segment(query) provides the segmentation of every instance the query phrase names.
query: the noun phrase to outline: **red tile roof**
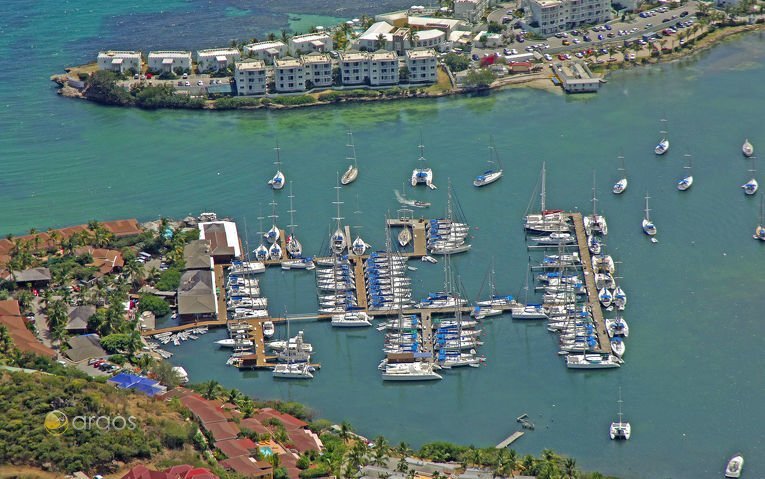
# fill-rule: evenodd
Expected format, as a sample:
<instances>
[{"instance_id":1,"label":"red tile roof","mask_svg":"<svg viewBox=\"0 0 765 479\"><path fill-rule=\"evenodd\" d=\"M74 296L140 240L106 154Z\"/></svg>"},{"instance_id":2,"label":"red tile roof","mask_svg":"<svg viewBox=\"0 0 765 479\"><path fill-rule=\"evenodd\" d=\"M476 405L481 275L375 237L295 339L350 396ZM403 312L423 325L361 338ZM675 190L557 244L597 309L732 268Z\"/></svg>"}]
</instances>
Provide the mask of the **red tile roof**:
<instances>
[{"instance_id":1,"label":"red tile roof","mask_svg":"<svg viewBox=\"0 0 765 479\"><path fill-rule=\"evenodd\" d=\"M227 420L227 415L221 410L217 408L214 402L206 400L200 396L195 394L191 394L180 398L181 403L191 411L198 420L204 424L209 424L217 422L222 422Z\"/></svg>"},{"instance_id":2,"label":"red tile roof","mask_svg":"<svg viewBox=\"0 0 765 479\"><path fill-rule=\"evenodd\" d=\"M56 352L42 344L37 338L26 326L25 319L21 315L18 302L15 300L5 300L0 302L0 324L5 326L15 346L19 351L31 353L52 358L56 356Z\"/></svg>"},{"instance_id":3,"label":"red tile roof","mask_svg":"<svg viewBox=\"0 0 765 479\"><path fill-rule=\"evenodd\" d=\"M298 469L296 464L297 460L291 453L279 454L280 461L282 465L286 469L288 477L291 479L299 479L300 469Z\"/></svg>"},{"instance_id":4,"label":"red tile roof","mask_svg":"<svg viewBox=\"0 0 765 479\"><path fill-rule=\"evenodd\" d=\"M256 461L244 456L237 456L239 457L230 458L220 462L225 467L245 476L254 477L260 477L271 476L272 472L272 468L271 464L265 461Z\"/></svg>"},{"instance_id":5,"label":"red tile roof","mask_svg":"<svg viewBox=\"0 0 765 479\"><path fill-rule=\"evenodd\" d=\"M149 470L145 465L137 465L130 470L122 479L218 479L218 477L206 468L196 468L190 465L182 465L174 466L163 471L159 471Z\"/></svg>"},{"instance_id":6,"label":"red tile roof","mask_svg":"<svg viewBox=\"0 0 765 479\"><path fill-rule=\"evenodd\" d=\"M309 450L320 451L320 449L317 443L311 435L310 432L302 429L294 429L287 432L291 443L295 449L302 453Z\"/></svg>"},{"instance_id":7,"label":"red tile roof","mask_svg":"<svg viewBox=\"0 0 765 479\"><path fill-rule=\"evenodd\" d=\"M212 434L214 441L223 441L237 438L237 437L241 431L235 423L226 421L221 422L207 423L203 423L203 427Z\"/></svg>"},{"instance_id":8,"label":"red tile roof","mask_svg":"<svg viewBox=\"0 0 765 479\"><path fill-rule=\"evenodd\" d=\"M239 424L242 430L249 430L256 433L261 434L265 434L270 433L269 429L264 426L259 420L253 417L249 417L251 418L242 419Z\"/></svg>"},{"instance_id":9,"label":"red tile roof","mask_svg":"<svg viewBox=\"0 0 765 479\"><path fill-rule=\"evenodd\" d=\"M271 408L263 408L256 413L255 417L262 423L271 418L277 419L282 422L287 429L305 428L309 424L288 414L283 413Z\"/></svg>"},{"instance_id":10,"label":"red tile roof","mask_svg":"<svg viewBox=\"0 0 765 479\"><path fill-rule=\"evenodd\" d=\"M214 442L214 446L219 449L228 457L246 456L250 456L254 450L258 448L257 444L248 438L243 438L239 439L233 439Z\"/></svg>"},{"instance_id":11,"label":"red tile roof","mask_svg":"<svg viewBox=\"0 0 765 479\"><path fill-rule=\"evenodd\" d=\"M167 479L166 473L159 471L149 470L146 466L142 465L137 465L130 469L130 471L121 478L124 479Z\"/></svg>"}]
</instances>

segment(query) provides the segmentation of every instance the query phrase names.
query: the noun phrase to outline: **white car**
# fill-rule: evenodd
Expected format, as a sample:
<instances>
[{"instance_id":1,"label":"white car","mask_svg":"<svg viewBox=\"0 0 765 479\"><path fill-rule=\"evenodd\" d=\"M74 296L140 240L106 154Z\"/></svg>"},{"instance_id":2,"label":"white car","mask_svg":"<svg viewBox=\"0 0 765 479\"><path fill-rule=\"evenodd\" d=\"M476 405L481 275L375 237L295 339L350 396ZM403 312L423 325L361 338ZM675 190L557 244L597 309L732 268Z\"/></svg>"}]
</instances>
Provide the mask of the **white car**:
<instances>
[{"instance_id":1,"label":"white car","mask_svg":"<svg viewBox=\"0 0 765 479\"><path fill-rule=\"evenodd\" d=\"M189 81L185 81L185 86L191 86L191 83Z\"/></svg>"},{"instance_id":2,"label":"white car","mask_svg":"<svg viewBox=\"0 0 765 479\"><path fill-rule=\"evenodd\" d=\"M201 80L198 80L197 82L197 86L203 86L204 84L205 83Z\"/></svg>"},{"instance_id":3,"label":"white car","mask_svg":"<svg viewBox=\"0 0 765 479\"><path fill-rule=\"evenodd\" d=\"M546 61L552 61L552 59L553 59L551 55L546 53L545 55L544 53L544 57Z\"/></svg>"}]
</instances>

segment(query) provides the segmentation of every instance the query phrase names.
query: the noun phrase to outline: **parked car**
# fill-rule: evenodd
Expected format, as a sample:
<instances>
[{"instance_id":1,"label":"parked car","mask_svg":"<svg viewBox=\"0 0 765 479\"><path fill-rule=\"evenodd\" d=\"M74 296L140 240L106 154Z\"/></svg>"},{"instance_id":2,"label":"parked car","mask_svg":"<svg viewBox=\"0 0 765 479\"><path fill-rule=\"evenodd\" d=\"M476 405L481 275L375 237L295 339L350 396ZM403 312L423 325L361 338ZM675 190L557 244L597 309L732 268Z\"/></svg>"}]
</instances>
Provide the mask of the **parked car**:
<instances>
[{"instance_id":1,"label":"parked car","mask_svg":"<svg viewBox=\"0 0 765 479\"><path fill-rule=\"evenodd\" d=\"M612 29L611 25L607 24L606 23L605 28L607 31L611 31Z\"/></svg>"},{"instance_id":2,"label":"parked car","mask_svg":"<svg viewBox=\"0 0 765 479\"><path fill-rule=\"evenodd\" d=\"M545 60L548 61L552 61L553 57L550 54L546 53L544 55Z\"/></svg>"},{"instance_id":3,"label":"parked car","mask_svg":"<svg viewBox=\"0 0 765 479\"><path fill-rule=\"evenodd\" d=\"M191 86L191 83L189 81L185 81L185 86Z\"/></svg>"},{"instance_id":4,"label":"parked car","mask_svg":"<svg viewBox=\"0 0 765 479\"><path fill-rule=\"evenodd\" d=\"M184 84L184 82L182 80L177 82L177 86L183 86ZM137 259L142 262L146 260L140 257Z\"/></svg>"},{"instance_id":5,"label":"parked car","mask_svg":"<svg viewBox=\"0 0 765 479\"><path fill-rule=\"evenodd\" d=\"M473 61L477 61L481 58L476 54L472 54L471 57Z\"/></svg>"},{"instance_id":6,"label":"parked car","mask_svg":"<svg viewBox=\"0 0 765 479\"><path fill-rule=\"evenodd\" d=\"M684 11L680 13L680 17L684 17L688 15L689 13L688 11Z\"/></svg>"},{"instance_id":7,"label":"parked car","mask_svg":"<svg viewBox=\"0 0 765 479\"><path fill-rule=\"evenodd\" d=\"M136 73L133 78L136 80L139 80L140 76L140 75Z\"/></svg>"},{"instance_id":8,"label":"parked car","mask_svg":"<svg viewBox=\"0 0 765 479\"><path fill-rule=\"evenodd\" d=\"M601 34L598 34L598 40L603 40L604 38L605 37Z\"/></svg>"},{"instance_id":9,"label":"parked car","mask_svg":"<svg viewBox=\"0 0 765 479\"><path fill-rule=\"evenodd\" d=\"M589 35L584 35L582 38L582 40L586 42L590 42L591 41L591 37L587 36Z\"/></svg>"}]
</instances>

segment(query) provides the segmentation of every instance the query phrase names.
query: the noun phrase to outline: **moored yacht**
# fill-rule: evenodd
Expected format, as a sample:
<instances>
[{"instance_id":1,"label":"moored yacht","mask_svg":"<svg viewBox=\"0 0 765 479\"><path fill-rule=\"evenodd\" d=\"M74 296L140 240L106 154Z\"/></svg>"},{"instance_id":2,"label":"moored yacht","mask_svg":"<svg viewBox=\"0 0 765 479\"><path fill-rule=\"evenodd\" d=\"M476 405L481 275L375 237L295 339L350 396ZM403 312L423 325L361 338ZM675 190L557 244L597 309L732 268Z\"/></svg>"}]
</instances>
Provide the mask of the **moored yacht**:
<instances>
[{"instance_id":1,"label":"moored yacht","mask_svg":"<svg viewBox=\"0 0 765 479\"><path fill-rule=\"evenodd\" d=\"M628 185L628 180L626 175L626 171L624 163L624 156L618 156L621 160L621 168L618 169L622 172L621 177L613 186L611 191L615 194L621 194L627 189Z\"/></svg>"},{"instance_id":2,"label":"moored yacht","mask_svg":"<svg viewBox=\"0 0 765 479\"><path fill-rule=\"evenodd\" d=\"M278 141L274 149L276 153L276 160L274 164L277 168L276 172L272 178L268 183L274 190L279 190L283 188L286 180L284 174L281 170L280 149Z\"/></svg>"},{"instance_id":3,"label":"moored yacht","mask_svg":"<svg viewBox=\"0 0 765 479\"><path fill-rule=\"evenodd\" d=\"M660 132L661 138L656 146L654 150L656 155L661 155L665 154L668 150L670 145L667 132L664 126L662 126L662 130ZM664 125L667 121L666 119L662 119L660 124Z\"/></svg>"},{"instance_id":4,"label":"moored yacht","mask_svg":"<svg viewBox=\"0 0 765 479\"><path fill-rule=\"evenodd\" d=\"M418 167L413 170L411 177L411 186L416 186L419 184L424 184L431 189L436 189L436 187L433 183L433 173L431 169L426 166L427 162L424 156L424 145L421 138L419 147L420 155L418 159Z\"/></svg>"},{"instance_id":5,"label":"moored yacht","mask_svg":"<svg viewBox=\"0 0 765 479\"><path fill-rule=\"evenodd\" d=\"M502 166L500 162L492 139L490 143L489 150L490 154L488 162L490 168L485 171L474 179L473 184L474 186L479 187L485 186L499 180L503 174Z\"/></svg>"},{"instance_id":6,"label":"moored yacht","mask_svg":"<svg viewBox=\"0 0 765 479\"><path fill-rule=\"evenodd\" d=\"M741 475L744 462L744 457L740 454L735 454L728 462L726 466L725 475L726 478L739 478Z\"/></svg>"},{"instance_id":7,"label":"moored yacht","mask_svg":"<svg viewBox=\"0 0 765 479\"><path fill-rule=\"evenodd\" d=\"M274 378L295 379L311 379L314 377L311 371L311 366L306 362L302 362L300 363L282 363L275 365L272 374Z\"/></svg>"},{"instance_id":8,"label":"moored yacht","mask_svg":"<svg viewBox=\"0 0 765 479\"><path fill-rule=\"evenodd\" d=\"M742 152L745 157L751 157L754 153L754 148L750 141L746 138L745 141L742 146Z\"/></svg>"},{"instance_id":9,"label":"moored yacht","mask_svg":"<svg viewBox=\"0 0 765 479\"><path fill-rule=\"evenodd\" d=\"M623 421L622 404L623 402L621 398L621 390L620 388L618 403L619 407L618 412L618 422L612 422L609 429L609 435L612 440L629 440L631 436L631 426L629 422Z\"/></svg>"},{"instance_id":10,"label":"moored yacht","mask_svg":"<svg viewBox=\"0 0 765 479\"><path fill-rule=\"evenodd\" d=\"M443 377L436 373L432 363L422 362L413 362L409 363L401 363L387 364L382 374L383 381L420 381L439 380Z\"/></svg>"},{"instance_id":11,"label":"moored yacht","mask_svg":"<svg viewBox=\"0 0 765 479\"><path fill-rule=\"evenodd\" d=\"M645 214L644 218L642 222L642 228L644 233L649 236L653 236L657 234L657 229L653 222L650 219L650 210L648 207L648 200L649 198L646 194L645 199L645 208L644 210Z\"/></svg>"},{"instance_id":12,"label":"moored yacht","mask_svg":"<svg viewBox=\"0 0 765 479\"><path fill-rule=\"evenodd\" d=\"M342 314L333 315L331 319L331 325L334 327L368 327L372 325L371 321L373 318L363 311L356 311L350 310Z\"/></svg>"}]
</instances>

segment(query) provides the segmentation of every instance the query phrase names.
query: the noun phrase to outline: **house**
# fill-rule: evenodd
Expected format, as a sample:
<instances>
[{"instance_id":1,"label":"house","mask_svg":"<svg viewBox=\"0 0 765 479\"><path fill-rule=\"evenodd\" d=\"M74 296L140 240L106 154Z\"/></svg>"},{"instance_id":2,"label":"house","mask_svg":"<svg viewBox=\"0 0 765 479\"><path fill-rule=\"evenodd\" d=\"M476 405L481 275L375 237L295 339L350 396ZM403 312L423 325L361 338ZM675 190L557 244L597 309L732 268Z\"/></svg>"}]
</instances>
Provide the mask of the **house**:
<instances>
[{"instance_id":1,"label":"house","mask_svg":"<svg viewBox=\"0 0 765 479\"><path fill-rule=\"evenodd\" d=\"M218 479L218 477L206 468L200 468L189 465L180 465L174 466L163 471L150 470L145 465L137 465L130 469L121 479Z\"/></svg>"},{"instance_id":2,"label":"house","mask_svg":"<svg viewBox=\"0 0 765 479\"><path fill-rule=\"evenodd\" d=\"M564 89L568 93L597 92L599 89L601 81L600 77L594 75L590 70L585 63L577 61L576 62L560 63L556 64L554 70Z\"/></svg>"},{"instance_id":3,"label":"house","mask_svg":"<svg viewBox=\"0 0 765 479\"><path fill-rule=\"evenodd\" d=\"M236 84L236 93L241 96L252 95L261 95L266 93L266 87L267 83L266 76L266 67L264 61L260 60L248 60L235 63L235 67L234 76Z\"/></svg>"},{"instance_id":4,"label":"house","mask_svg":"<svg viewBox=\"0 0 765 479\"><path fill-rule=\"evenodd\" d=\"M249 456L253 454L258 448L257 444L248 438L241 438L237 439L233 439L218 441L214 443L214 446L222 452L227 457Z\"/></svg>"},{"instance_id":5,"label":"house","mask_svg":"<svg viewBox=\"0 0 765 479\"><path fill-rule=\"evenodd\" d=\"M141 53L137 51L114 51L111 50L99 52L97 59L97 64L99 69L117 72L121 74L131 71L139 74L142 64Z\"/></svg>"},{"instance_id":6,"label":"house","mask_svg":"<svg viewBox=\"0 0 765 479\"><path fill-rule=\"evenodd\" d=\"M354 51L340 52L340 61L341 81L343 85L359 85L366 84L368 75L367 53Z\"/></svg>"},{"instance_id":7,"label":"house","mask_svg":"<svg viewBox=\"0 0 765 479\"><path fill-rule=\"evenodd\" d=\"M522 0L522 6L531 17L528 28L538 34L547 35L574 28L578 26L602 23L611 19L611 0Z\"/></svg>"},{"instance_id":8,"label":"house","mask_svg":"<svg viewBox=\"0 0 765 479\"><path fill-rule=\"evenodd\" d=\"M392 32L397 29L392 25L384 21L379 21L374 23L354 41L354 48L364 51L375 51L379 49L384 49L393 50L393 43ZM380 40L382 37L382 43Z\"/></svg>"},{"instance_id":9,"label":"house","mask_svg":"<svg viewBox=\"0 0 765 479\"><path fill-rule=\"evenodd\" d=\"M95 248L91 246L77 248L74 253L79 256L84 255L90 255L93 260L87 265L99 268L95 275L97 277L101 277L116 271L120 271L124 266L124 259L120 251L103 248Z\"/></svg>"},{"instance_id":10,"label":"house","mask_svg":"<svg viewBox=\"0 0 765 479\"><path fill-rule=\"evenodd\" d=\"M14 272L12 276L17 284L29 284L35 288L45 287L51 282L51 275L50 270L46 267L34 267L36 268L31 268L18 272Z\"/></svg>"},{"instance_id":11,"label":"house","mask_svg":"<svg viewBox=\"0 0 765 479\"><path fill-rule=\"evenodd\" d=\"M399 82L399 59L396 52L386 51L381 50L368 54L366 72L367 70L369 84L373 86L382 86L397 85Z\"/></svg>"},{"instance_id":12,"label":"house","mask_svg":"<svg viewBox=\"0 0 765 479\"><path fill-rule=\"evenodd\" d=\"M192 60L191 52L187 51L153 51L148 54L148 68L151 72L162 73L168 73L191 72Z\"/></svg>"},{"instance_id":13,"label":"house","mask_svg":"<svg viewBox=\"0 0 765 479\"><path fill-rule=\"evenodd\" d=\"M218 313L218 304L215 280L213 271L207 270L187 270L182 273L179 286L177 292L177 298L178 314L181 321L193 321L215 319Z\"/></svg>"},{"instance_id":14,"label":"house","mask_svg":"<svg viewBox=\"0 0 765 479\"><path fill-rule=\"evenodd\" d=\"M507 64L508 69L512 73L529 73L532 71L533 65L531 62L525 61L518 62L512 62Z\"/></svg>"},{"instance_id":15,"label":"house","mask_svg":"<svg viewBox=\"0 0 765 479\"><path fill-rule=\"evenodd\" d=\"M246 56L261 60L272 66L275 59L287 56L287 47L282 41L267 41L256 43L248 44L243 47L243 51Z\"/></svg>"},{"instance_id":16,"label":"house","mask_svg":"<svg viewBox=\"0 0 765 479\"><path fill-rule=\"evenodd\" d=\"M19 304L17 300L2 300L0 303L0 325L5 327L15 347L20 351L24 353L31 353L52 358L56 356L55 351L43 345L31 331L27 327L24 319L21 315Z\"/></svg>"},{"instance_id":17,"label":"house","mask_svg":"<svg viewBox=\"0 0 765 479\"><path fill-rule=\"evenodd\" d=\"M480 22L486 11L489 7L489 0L454 0L454 15L456 18L464 20L470 23L476 24Z\"/></svg>"},{"instance_id":18,"label":"house","mask_svg":"<svg viewBox=\"0 0 765 479\"><path fill-rule=\"evenodd\" d=\"M320 52L327 53L333 50L333 41L331 36L327 33L310 33L303 35L297 35L290 38L288 42L290 55L295 56L301 54L305 54L313 52Z\"/></svg>"},{"instance_id":19,"label":"house","mask_svg":"<svg viewBox=\"0 0 765 479\"><path fill-rule=\"evenodd\" d=\"M287 57L274 60L274 80L276 92L284 93L305 91L306 87L305 68L300 60L292 57Z\"/></svg>"},{"instance_id":20,"label":"house","mask_svg":"<svg viewBox=\"0 0 765 479\"><path fill-rule=\"evenodd\" d=\"M213 261L210 252L210 240L193 240L184 246L183 253L184 262L186 270L213 270Z\"/></svg>"},{"instance_id":21,"label":"house","mask_svg":"<svg viewBox=\"0 0 765 479\"><path fill-rule=\"evenodd\" d=\"M309 424L293 416L276 410L272 408L262 408L253 416L262 423L270 419L275 419L280 421L288 431L294 429L303 429L308 427Z\"/></svg>"},{"instance_id":22,"label":"house","mask_svg":"<svg viewBox=\"0 0 765 479\"><path fill-rule=\"evenodd\" d=\"M230 221L215 221L211 222L201 222L196 226L200 229L199 239L210 240L210 253L215 263L229 263L232 259L241 257L241 244L238 236L236 224Z\"/></svg>"},{"instance_id":23,"label":"house","mask_svg":"<svg viewBox=\"0 0 765 479\"><path fill-rule=\"evenodd\" d=\"M235 48L220 48L216 49L206 49L197 51L197 69L200 73L205 72L215 72L227 69L234 66L235 62L239 61L241 57L240 51Z\"/></svg>"},{"instance_id":24,"label":"house","mask_svg":"<svg viewBox=\"0 0 765 479\"><path fill-rule=\"evenodd\" d=\"M221 461L220 464L227 469L231 470L243 476L258 479L273 479L273 469L270 463L266 461L258 461L250 457L244 456L238 456Z\"/></svg>"},{"instance_id":25,"label":"house","mask_svg":"<svg viewBox=\"0 0 765 479\"><path fill-rule=\"evenodd\" d=\"M96 307L93 305L82 305L78 306L69 307L68 322L66 326L67 332L71 334L83 334L87 332L89 319L96 313Z\"/></svg>"},{"instance_id":26,"label":"house","mask_svg":"<svg viewBox=\"0 0 765 479\"><path fill-rule=\"evenodd\" d=\"M411 50L406 52L406 65L409 72L409 83L435 83L437 80L437 58L434 50Z\"/></svg>"},{"instance_id":27,"label":"house","mask_svg":"<svg viewBox=\"0 0 765 479\"><path fill-rule=\"evenodd\" d=\"M314 87L328 87L333 84L332 65L331 57L327 54L314 52L307 55L301 56L301 61L304 67L304 72L307 90Z\"/></svg>"},{"instance_id":28,"label":"house","mask_svg":"<svg viewBox=\"0 0 765 479\"><path fill-rule=\"evenodd\" d=\"M436 17L412 16L407 17L407 23L410 28L420 31L423 30L435 29L443 31L447 36L454 30L455 30L464 23L462 20Z\"/></svg>"},{"instance_id":29,"label":"house","mask_svg":"<svg viewBox=\"0 0 765 479\"><path fill-rule=\"evenodd\" d=\"M203 427L212 435L214 441L224 441L236 439L241 431L240 430L236 423L228 421L220 421L222 422L203 423Z\"/></svg>"},{"instance_id":30,"label":"house","mask_svg":"<svg viewBox=\"0 0 765 479\"><path fill-rule=\"evenodd\" d=\"M67 340L68 349L64 353L71 361L77 363L94 358L105 358L110 355L101 347L99 335L95 334L84 334L86 335L74 336Z\"/></svg>"}]
</instances>

